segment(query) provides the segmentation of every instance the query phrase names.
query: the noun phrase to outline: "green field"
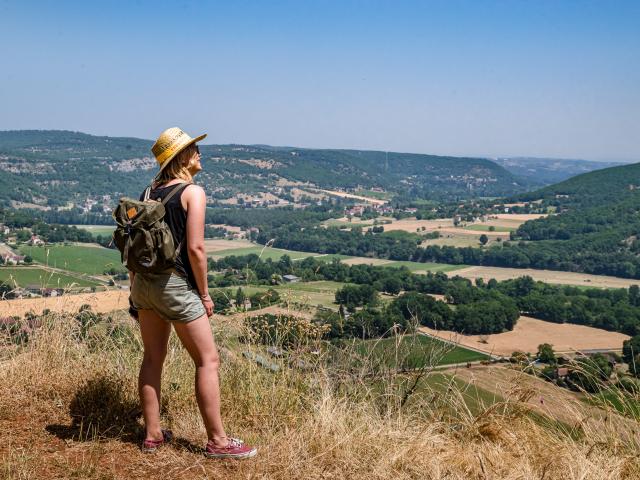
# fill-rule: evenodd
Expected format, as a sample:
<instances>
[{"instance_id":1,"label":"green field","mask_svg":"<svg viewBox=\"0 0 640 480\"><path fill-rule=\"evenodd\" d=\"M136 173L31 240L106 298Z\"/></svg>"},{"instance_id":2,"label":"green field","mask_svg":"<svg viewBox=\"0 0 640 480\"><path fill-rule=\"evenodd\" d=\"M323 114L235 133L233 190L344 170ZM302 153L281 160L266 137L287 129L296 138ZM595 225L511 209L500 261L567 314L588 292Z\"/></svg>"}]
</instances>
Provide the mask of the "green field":
<instances>
[{"instance_id":1,"label":"green field","mask_svg":"<svg viewBox=\"0 0 640 480\"><path fill-rule=\"evenodd\" d=\"M104 236L111 237L114 231L115 226L103 225L73 225L76 227L87 231L91 233L95 237L99 235Z\"/></svg>"},{"instance_id":2,"label":"green field","mask_svg":"<svg viewBox=\"0 0 640 480\"><path fill-rule=\"evenodd\" d=\"M419 368L430 365L437 366L485 360L490 358L486 355L457 346L423 335L406 335L401 337L361 341L356 347L356 351L363 357L376 362L380 362L390 368Z\"/></svg>"},{"instance_id":3,"label":"green field","mask_svg":"<svg viewBox=\"0 0 640 480\"><path fill-rule=\"evenodd\" d=\"M320 254L309 252L305 252L282 249L274 248L265 248L262 246L257 246L255 247L249 247L230 249L221 250L211 254L212 257L216 258L221 258L234 255L235 256L241 256L255 254L259 256L263 260L269 259L276 260L287 254L292 260L300 260L312 256L326 261L330 261L334 258L342 259L351 258L347 256L338 254Z\"/></svg>"},{"instance_id":4,"label":"green field","mask_svg":"<svg viewBox=\"0 0 640 480\"><path fill-rule=\"evenodd\" d=\"M467 267L467 265L456 265L433 263L426 263L406 261L395 261L390 263L386 263L380 266L386 267L390 267L397 268L403 266L407 267L411 272L419 271L442 272L447 272L461 269Z\"/></svg>"},{"instance_id":5,"label":"green field","mask_svg":"<svg viewBox=\"0 0 640 480\"><path fill-rule=\"evenodd\" d=\"M490 229L492 226L480 224L475 224L473 225L469 225L463 228L465 230L482 231L491 231ZM495 232L509 232L517 230L516 227L493 226Z\"/></svg>"},{"instance_id":6,"label":"green field","mask_svg":"<svg viewBox=\"0 0 640 480\"><path fill-rule=\"evenodd\" d=\"M306 282L288 283L280 285L270 286L256 286L252 285L246 286L241 286L246 295L252 295L256 293L265 291L271 288L277 291L283 300L313 306L320 305L338 310L338 306L334 303L336 290L348 284L336 282L330 281L315 281L313 282ZM229 287L234 290L239 287Z\"/></svg>"},{"instance_id":7,"label":"green field","mask_svg":"<svg viewBox=\"0 0 640 480\"><path fill-rule=\"evenodd\" d=\"M25 287L34 285L43 288L58 288L81 287L96 286L100 283L63 274L49 272L41 268L35 267L0 267L0 281L7 283L13 287Z\"/></svg>"},{"instance_id":8,"label":"green field","mask_svg":"<svg viewBox=\"0 0 640 480\"><path fill-rule=\"evenodd\" d=\"M589 395L583 399L586 402L604 408L611 408L626 416L628 416L637 420L640 419L640 403L638 400L638 396L618 389L615 387L611 387L596 394Z\"/></svg>"},{"instance_id":9,"label":"green field","mask_svg":"<svg viewBox=\"0 0 640 480\"><path fill-rule=\"evenodd\" d=\"M56 268L67 270L73 272L84 273L94 275L102 275L104 271L113 268L125 270L121 263L119 251L100 247L94 247L70 245L55 245L43 247L20 246L19 249L22 254L31 256L37 262Z\"/></svg>"},{"instance_id":10,"label":"green field","mask_svg":"<svg viewBox=\"0 0 640 480\"><path fill-rule=\"evenodd\" d=\"M472 235L460 233L462 234L441 233L441 237L434 239L425 239L421 245L423 247L431 245L461 247L480 247L479 237Z\"/></svg>"}]
</instances>

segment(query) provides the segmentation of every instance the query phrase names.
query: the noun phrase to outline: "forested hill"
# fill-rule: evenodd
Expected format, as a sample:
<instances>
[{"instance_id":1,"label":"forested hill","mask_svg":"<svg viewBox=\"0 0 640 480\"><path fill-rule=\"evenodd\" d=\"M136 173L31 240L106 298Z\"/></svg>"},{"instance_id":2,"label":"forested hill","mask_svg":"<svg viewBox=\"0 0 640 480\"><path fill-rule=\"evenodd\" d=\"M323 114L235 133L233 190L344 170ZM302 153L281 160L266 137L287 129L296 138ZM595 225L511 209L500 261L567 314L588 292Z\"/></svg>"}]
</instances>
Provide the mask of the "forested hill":
<instances>
[{"instance_id":1,"label":"forested hill","mask_svg":"<svg viewBox=\"0 0 640 480\"><path fill-rule=\"evenodd\" d=\"M523 199L534 200L542 199L545 203L556 206L557 214L523 224L513 235L514 240L523 240L527 242L512 242L507 246L493 250L481 263L511 266L558 269L619 276L631 278L640 278L640 164L630 164L587 173L525 195Z\"/></svg>"},{"instance_id":2,"label":"forested hill","mask_svg":"<svg viewBox=\"0 0 640 480\"><path fill-rule=\"evenodd\" d=\"M532 200L543 199L550 202L554 202L560 207L575 207L582 208L590 206L603 206L618 203L629 197L637 196L640 185L640 163L613 167L582 174L561 182L520 196L522 200Z\"/></svg>"},{"instance_id":3,"label":"forested hill","mask_svg":"<svg viewBox=\"0 0 640 480\"><path fill-rule=\"evenodd\" d=\"M389 191L417 197L438 199L509 195L525 190L525 184L502 167L486 159L451 157L376 151L312 149L240 145L205 145L201 147L205 169L199 179L213 198L229 198L239 192L250 193L267 190L283 180L309 183L324 189L379 187ZM55 207L83 201L88 196L136 194L150 181L157 167L150 153L152 141L133 138L102 137L67 131L30 131L0 131L0 201L6 206L11 200Z\"/></svg>"}]
</instances>

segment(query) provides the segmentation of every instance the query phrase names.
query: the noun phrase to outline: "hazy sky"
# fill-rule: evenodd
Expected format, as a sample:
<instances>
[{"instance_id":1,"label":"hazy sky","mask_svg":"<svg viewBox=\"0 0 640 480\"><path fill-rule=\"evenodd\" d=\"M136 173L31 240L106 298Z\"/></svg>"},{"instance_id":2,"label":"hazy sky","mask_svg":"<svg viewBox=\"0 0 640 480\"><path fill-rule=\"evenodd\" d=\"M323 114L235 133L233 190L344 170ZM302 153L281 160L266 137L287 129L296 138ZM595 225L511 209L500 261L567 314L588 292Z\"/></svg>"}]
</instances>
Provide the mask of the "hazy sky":
<instances>
[{"instance_id":1,"label":"hazy sky","mask_svg":"<svg viewBox=\"0 0 640 480\"><path fill-rule=\"evenodd\" d=\"M533 156L640 161L640 1L513 1L321 1L242 1L206 2L180 1L0 1L0 129L67 129L102 135L154 138L166 127L178 125L192 134L209 133L208 143L257 143L314 147L361 148L454 155Z\"/></svg>"}]
</instances>

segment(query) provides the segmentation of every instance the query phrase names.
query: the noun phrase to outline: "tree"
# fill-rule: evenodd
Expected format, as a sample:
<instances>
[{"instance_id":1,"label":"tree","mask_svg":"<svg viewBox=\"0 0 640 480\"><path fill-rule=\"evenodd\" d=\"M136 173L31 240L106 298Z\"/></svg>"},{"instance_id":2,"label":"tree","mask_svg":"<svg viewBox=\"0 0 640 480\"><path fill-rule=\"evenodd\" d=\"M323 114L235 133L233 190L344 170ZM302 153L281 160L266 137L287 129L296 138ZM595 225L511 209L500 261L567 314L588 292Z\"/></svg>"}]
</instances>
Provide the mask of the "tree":
<instances>
[{"instance_id":1,"label":"tree","mask_svg":"<svg viewBox=\"0 0 640 480\"><path fill-rule=\"evenodd\" d=\"M628 297L629 295L629 303L634 306L639 306L640 304L640 287L637 285L633 285L629 287Z\"/></svg>"},{"instance_id":2,"label":"tree","mask_svg":"<svg viewBox=\"0 0 640 480\"><path fill-rule=\"evenodd\" d=\"M556 364L556 357L552 345L545 343L538 346L537 359L543 363Z\"/></svg>"},{"instance_id":3,"label":"tree","mask_svg":"<svg viewBox=\"0 0 640 480\"><path fill-rule=\"evenodd\" d=\"M607 358L601 354L595 354L593 356L576 360L574 366L569 375L568 379L578 388L593 393L600 391L604 381L608 380L611 374L613 369Z\"/></svg>"},{"instance_id":4,"label":"tree","mask_svg":"<svg viewBox=\"0 0 640 480\"><path fill-rule=\"evenodd\" d=\"M629 365L629 372L636 376L636 377L640 377L640 366L638 363L638 356L640 356L640 335L636 335L630 339L623 342L623 358L625 362Z\"/></svg>"},{"instance_id":5,"label":"tree","mask_svg":"<svg viewBox=\"0 0 640 480\"><path fill-rule=\"evenodd\" d=\"M244 309L244 305L246 298L246 297L242 289L238 288L235 295L236 308L240 308Z\"/></svg>"},{"instance_id":6,"label":"tree","mask_svg":"<svg viewBox=\"0 0 640 480\"><path fill-rule=\"evenodd\" d=\"M486 245L487 244L489 239L488 238L486 234L482 234L479 238L479 240L482 245Z\"/></svg>"},{"instance_id":7,"label":"tree","mask_svg":"<svg viewBox=\"0 0 640 480\"><path fill-rule=\"evenodd\" d=\"M33 258L31 256L27 255L24 258L24 263L29 264L31 264L33 262Z\"/></svg>"}]
</instances>

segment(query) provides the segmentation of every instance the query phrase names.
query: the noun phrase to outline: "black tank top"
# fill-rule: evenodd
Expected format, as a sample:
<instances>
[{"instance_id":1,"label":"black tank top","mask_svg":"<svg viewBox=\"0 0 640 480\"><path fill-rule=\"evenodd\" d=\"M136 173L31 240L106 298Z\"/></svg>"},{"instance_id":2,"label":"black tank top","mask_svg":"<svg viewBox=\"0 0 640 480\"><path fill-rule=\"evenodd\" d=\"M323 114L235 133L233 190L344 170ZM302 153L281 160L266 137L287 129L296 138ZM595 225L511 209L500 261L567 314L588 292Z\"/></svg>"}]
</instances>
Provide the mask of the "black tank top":
<instances>
[{"instance_id":1,"label":"black tank top","mask_svg":"<svg viewBox=\"0 0 640 480\"><path fill-rule=\"evenodd\" d=\"M176 248L180 249L176 260L175 269L178 274L186 279L191 288L197 289L197 285L194 273L189 260L187 246L187 232L186 228L187 214L182 205L181 201L181 197L187 187L185 187L182 191L173 196L165 205L165 215L164 219L172 234ZM150 199L161 201L175 188L182 184L174 184L174 185L158 187L150 191ZM139 199L142 200L144 196L144 191Z\"/></svg>"}]
</instances>

